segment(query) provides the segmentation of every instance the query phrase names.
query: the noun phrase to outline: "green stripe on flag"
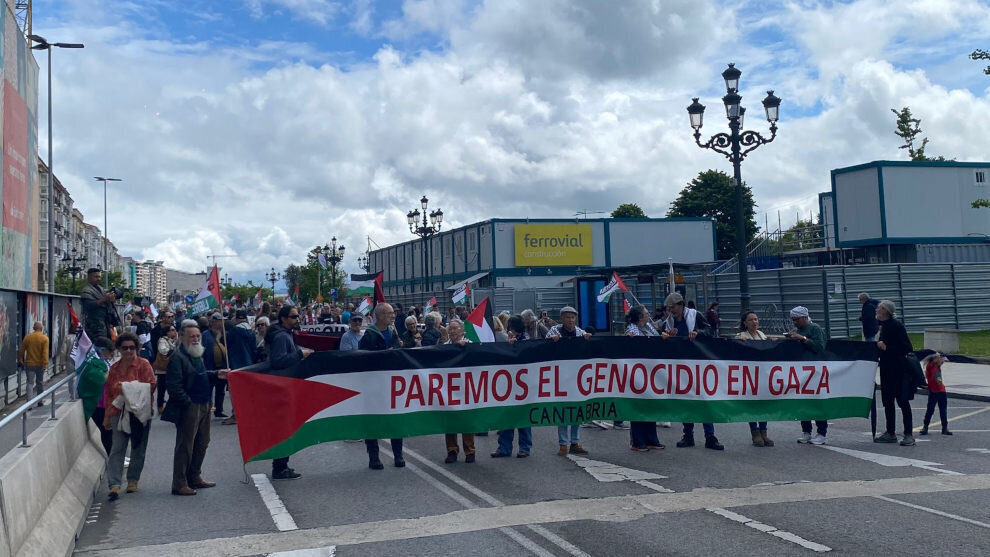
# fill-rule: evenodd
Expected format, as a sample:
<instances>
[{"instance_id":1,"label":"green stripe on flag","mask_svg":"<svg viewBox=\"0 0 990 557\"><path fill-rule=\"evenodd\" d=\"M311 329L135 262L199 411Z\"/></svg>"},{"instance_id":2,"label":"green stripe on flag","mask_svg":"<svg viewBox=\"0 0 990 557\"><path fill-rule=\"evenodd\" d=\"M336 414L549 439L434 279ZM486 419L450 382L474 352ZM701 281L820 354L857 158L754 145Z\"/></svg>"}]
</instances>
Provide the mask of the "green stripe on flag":
<instances>
[{"instance_id":1,"label":"green stripe on flag","mask_svg":"<svg viewBox=\"0 0 990 557\"><path fill-rule=\"evenodd\" d=\"M626 398L603 398L582 402L537 403L511 406L496 406L467 410L427 411L386 415L367 414L324 418L306 422L288 439L255 456L252 460L266 460L290 455L306 447L324 442L348 439L402 438L440 433L469 433L521 427L580 424L591 420L668 421L715 423L815 420L853 417L866 418L869 414L871 399L863 397L837 397L826 399L733 400L657 400Z\"/></svg>"}]
</instances>

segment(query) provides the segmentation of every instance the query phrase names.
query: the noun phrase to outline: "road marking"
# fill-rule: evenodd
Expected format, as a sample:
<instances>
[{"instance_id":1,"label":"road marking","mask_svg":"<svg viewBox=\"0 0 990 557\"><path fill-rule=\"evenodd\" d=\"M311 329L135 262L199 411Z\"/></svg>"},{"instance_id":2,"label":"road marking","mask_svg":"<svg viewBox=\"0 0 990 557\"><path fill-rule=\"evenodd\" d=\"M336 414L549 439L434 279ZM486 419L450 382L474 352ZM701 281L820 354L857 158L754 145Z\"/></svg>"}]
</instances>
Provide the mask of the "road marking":
<instances>
[{"instance_id":1,"label":"road marking","mask_svg":"<svg viewBox=\"0 0 990 557\"><path fill-rule=\"evenodd\" d=\"M965 451L972 452L973 452L981 454L990 454L990 449L982 448L969 448Z\"/></svg>"},{"instance_id":2,"label":"road marking","mask_svg":"<svg viewBox=\"0 0 990 557\"><path fill-rule=\"evenodd\" d=\"M551 524L582 521L630 522L654 515L718 508L730 508L787 503L851 499L863 497L990 490L990 473L954 476L932 475L874 480L856 480L810 483L797 483L777 486L695 490L681 493L658 493L546 501L493 508L466 509L438 515L323 527L299 530L123 548L104 543L86 548L78 548L74 555L80 557L173 557L177 555L223 555L227 557L245 557L272 552L334 545L342 546L413 539L481 531L531 524Z\"/></svg>"},{"instance_id":3,"label":"road marking","mask_svg":"<svg viewBox=\"0 0 990 557\"><path fill-rule=\"evenodd\" d=\"M435 472L447 478L453 482L496 508L504 508L505 504L496 498L429 460L412 449L406 448L404 452ZM524 525L530 530L575 557L591 557L590 555L554 533L539 525ZM532 544L537 548L545 552L539 545ZM532 543L530 540L520 535L526 541ZM546 555L553 555L547 551ZM432 476L431 480L437 481Z\"/></svg>"},{"instance_id":4,"label":"road marking","mask_svg":"<svg viewBox=\"0 0 990 557\"><path fill-rule=\"evenodd\" d=\"M875 498L926 512L948 518L985 528L990 529L990 524L978 521L957 515L929 508L903 501L884 496L879 496L873 496Z\"/></svg>"},{"instance_id":5,"label":"road marking","mask_svg":"<svg viewBox=\"0 0 990 557\"><path fill-rule=\"evenodd\" d=\"M707 511L744 525L759 531L799 545L807 549L817 552L830 552L833 548L810 541L787 531L780 530L775 527L759 522L734 512L721 508L708 508Z\"/></svg>"},{"instance_id":6,"label":"road marking","mask_svg":"<svg viewBox=\"0 0 990 557\"><path fill-rule=\"evenodd\" d=\"M271 553L267 554L268 557L336 557L336 546L329 546L327 547L287 551Z\"/></svg>"},{"instance_id":7,"label":"road marking","mask_svg":"<svg viewBox=\"0 0 990 557\"><path fill-rule=\"evenodd\" d=\"M266 474L253 474L252 477L254 483L278 530L283 532L288 531L297 530L298 528L291 515L286 508L268 478Z\"/></svg>"},{"instance_id":8,"label":"road marking","mask_svg":"<svg viewBox=\"0 0 990 557\"><path fill-rule=\"evenodd\" d=\"M669 477L654 473L622 467L610 463L573 455L567 455L568 459L574 462L600 482L611 482L630 481L637 482L640 480L665 479Z\"/></svg>"},{"instance_id":9,"label":"road marking","mask_svg":"<svg viewBox=\"0 0 990 557\"><path fill-rule=\"evenodd\" d=\"M964 418L979 414L985 412L990 411L990 406L978 410L960 415L948 419L947 422L952 422ZM941 420L936 421L931 423L930 428L933 428L941 426ZM913 432L917 432L924 428L924 425L913 428Z\"/></svg>"},{"instance_id":10,"label":"road marking","mask_svg":"<svg viewBox=\"0 0 990 557\"><path fill-rule=\"evenodd\" d=\"M940 463L912 459L893 455L881 454L839 447L832 445L819 445L816 447L836 452L885 466L890 467L904 467L909 466L937 472L948 475L963 475L960 473L935 467L944 465Z\"/></svg>"}]
</instances>

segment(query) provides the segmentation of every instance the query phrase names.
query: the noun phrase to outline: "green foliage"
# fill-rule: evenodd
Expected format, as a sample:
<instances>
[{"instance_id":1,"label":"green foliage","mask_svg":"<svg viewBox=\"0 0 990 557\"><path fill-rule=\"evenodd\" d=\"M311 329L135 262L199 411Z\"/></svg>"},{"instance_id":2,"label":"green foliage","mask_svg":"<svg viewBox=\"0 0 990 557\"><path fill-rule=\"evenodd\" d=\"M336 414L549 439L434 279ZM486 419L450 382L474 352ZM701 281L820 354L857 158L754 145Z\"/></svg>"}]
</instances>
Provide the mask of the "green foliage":
<instances>
[{"instance_id":1,"label":"green foliage","mask_svg":"<svg viewBox=\"0 0 990 557\"><path fill-rule=\"evenodd\" d=\"M330 289L336 286L339 290L338 299L342 299L345 292L343 285L347 277L346 272L338 266L336 278L330 276L331 271L329 267L324 271L320 266L318 260L320 246L316 246L308 252L306 265L291 264L283 271L283 277L287 286L289 297L293 295L296 285L299 285L299 303L304 305L315 301L318 295L322 295L324 301L328 301L330 297Z\"/></svg>"},{"instance_id":2,"label":"green foliage","mask_svg":"<svg viewBox=\"0 0 990 557\"><path fill-rule=\"evenodd\" d=\"M912 161L945 161L945 156L930 157L925 154L925 149L929 141L927 137L921 138L921 143L920 147L915 148L915 142L922 133L920 126L920 119L913 118L909 107L904 106L900 111L890 109L897 117L895 134L903 139L905 143L898 148L903 149L907 149L909 156Z\"/></svg>"},{"instance_id":3,"label":"green foliage","mask_svg":"<svg viewBox=\"0 0 990 557\"><path fill-rule=\"evenodd\" d=\"M224 299L232 299L236 293L240 300L247 305L254 299L259 289L263 291L262 295L263 301L271 301L272 297L272 289L260 285L256 285L250 280L245 284L237 284L225 285L221 287L221 294Z\"/></svg>"},{"instance_id":4,"label":"green foliage","mask_svg":"<svg viewBox=\"0 0 990 557\"><path fill-rule=\"evenodd\" d=\"M611 218L648 218L644 211L636 203L624 203L617 207L611 214Z\"/></svg>"},{"instance_id":5,"label":"green foliage","mask_svg":"<svg viewBox=\"0 0 990 557\"><path fill-rule=\"evenodd\" d=\"M722 171L708 170L702 172L685 187L671 205L667 217L710 217L715 219L716 231L717 255L719 259L729 259L736 254L736 202L735 191L730 177ZM754 238L759 228L755 220L755 204L751 188L743 183L743 203L746 239L747 243Z\"/></svg>"},{"instance_id":6,"label":"green foliage","mask_svg":"<svg viewBox=\"0 0 990 557\"><path fill-rule=\"evenodd\" d=\"M56 271L55 280L55 292L62 294L79 295L87 283L87 276L84 269L76 275L75 284L73 288L73 281L69 269L63 268ZM134 300L135 292L129 289L124 281L120 272L116 271L112 271L102 274L107 280L110 287L116 286L124 292L124 296L120 301L125 302ZM101 279L101 287L103 283Z\"/></svg>"},{"instance_id":7,"label":"green foliage","mask_svg":"<svg viewBox=\"0 0 990 557\"><path fill-rule=\"evenodd\" d=\"M809 220L803 220L799 219L794 225L782 233L780 241L782 251L787 251L811 249L823 247L824 243L823 231L821 226Z\"/></svg>"},{"instance_id":8,"label":"green foliage","mask_svg":"<svg viewBox=\"0 0 990 557\"><path fill-rule=\"evenodd\" d=\"M975 49L970 55L971 60L990 60L990 53L985 50L981 49ZM984 70L985 75L990 75L990 66L987 66Z\"/></svg>"},{"instance_id":9,"label":"green foliage","mask_svg":"<svg viewBox=\"0 0 990 557\"><path fill-rule=\"evenodd\" d=\"M972 208L990 208L990 199L981 198L972 202L971 205Z\"/></svg>"}]
</instances>

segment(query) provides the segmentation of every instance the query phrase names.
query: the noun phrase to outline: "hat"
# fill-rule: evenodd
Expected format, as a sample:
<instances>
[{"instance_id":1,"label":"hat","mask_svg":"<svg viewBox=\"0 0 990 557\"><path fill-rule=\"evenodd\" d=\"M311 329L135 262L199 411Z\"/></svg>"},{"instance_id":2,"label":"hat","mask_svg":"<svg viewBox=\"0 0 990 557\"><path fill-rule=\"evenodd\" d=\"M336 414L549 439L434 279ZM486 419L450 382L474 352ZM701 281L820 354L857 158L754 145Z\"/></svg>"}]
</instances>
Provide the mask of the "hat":
<instances>
[{"instance_id":1,"label":"hat","mask_svg":"<svg viewBox=\"0 0 990 557\"><path fill-rule=\"evenodd\" d=\"M810 317L809 311L806 307L802 306L797 306L790 310L790 318Z\"/></svg>"},{"instance_id":2,"label":"hat","mask_svg":"<svg viewBox=\"0 0 990 557\"><path fill-rule=\"evenodd\" d=\"M352 313L349 321L353 321L357 320L359 321L363 320L363 315L362 315L358 313Z\"/></svg>"},{"instance_id":3,"label":"hat","mask_svg":"<svg viewBox=\"0 0 990 557\"><path fill-rule=\"evenodd\" d=\"M680 293L676 292L672 292L665 298L664 303L665 306L669 306L684 302L684 298Z\"/></svg>"},{"instance_id":4,"label":"hat","mask_svg":"<svg viewBox=\"0 0 990 557\"><path fill-rule=\"evenodd\" d=\"M247 311L243 309L240 309L235 312L235 315L236 319L247 319Z\"/></svg>"},{"instance_id":5,"label":"hat","mask_svg":"<svg viewBox=\"0 0 990 557\"><path fill-rule=\"evenodd\" d=\"M576 315L578 314L577 310L574 308L570 306L564 306L560 311L561 316L565 313L572 313Z\"/></svg>"},{"instance_id":6,"label":"hat","mask_svg":"<svg viewBox=\"0 0 990 557\"><path fill-rule=\"evenodd\" d=\"M211 320L222 320L223 316L218 312L214 312L210 317Z\"/></svg>"}]
</instances>

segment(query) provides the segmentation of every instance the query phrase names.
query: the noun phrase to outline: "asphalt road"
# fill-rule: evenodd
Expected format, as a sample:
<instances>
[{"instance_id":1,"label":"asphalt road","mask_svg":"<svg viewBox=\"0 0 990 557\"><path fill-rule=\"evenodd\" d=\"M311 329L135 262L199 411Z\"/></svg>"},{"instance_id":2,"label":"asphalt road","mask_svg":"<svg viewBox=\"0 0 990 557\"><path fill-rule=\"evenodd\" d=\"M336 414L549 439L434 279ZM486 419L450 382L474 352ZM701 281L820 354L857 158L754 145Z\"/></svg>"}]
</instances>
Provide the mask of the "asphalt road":
<instances>
[{"instance_id":1,"label":"asphalt road","mask_svg":"<svg viewBox=\"0 0 990 557\"><path fill-rule=\"evenodd\" d=\"M309 448L291 458L291 466L304 475L299 480L275 482L268 506L253 478L244 483L246 473L258 477L271 472L269 462L250 463L242 469L235 428L215 421L203 476L219 485L187 499L169 495L174 426L155 420L140 491L108 504L104 485L77 544L76 555L289 555L298 556L481 555L801 555L824 552L858 555L892 554L973 556L990 554L990 404L950 399L950 424L956 435L942 436L937 428L914 447L871 443L867 419L834 420L825 447L796 444L800 429L797 423L770 423L769 433L775 448L752 447L747 424L718 424L715 430L727 449L720 453L700 447L675 449L680 427L659 430L667 449L643 454L628 450L628 431L582 429L583 445L592 452L585 459L557 456L556 428L534 428L534 449L531 458L490 459L496 437L478 438L478 463L443 464L445 452L441 435L407 439L407 469L394 469L382 443L385 471L369 471L363 443L336 442ZM915 398L915 423L920 426L926 397Z\"/></svg>"}]
</instances>

